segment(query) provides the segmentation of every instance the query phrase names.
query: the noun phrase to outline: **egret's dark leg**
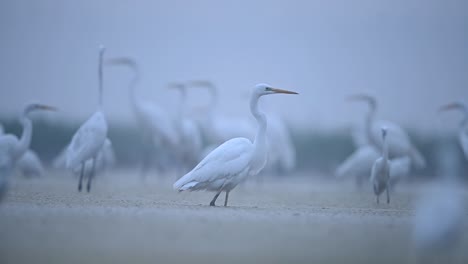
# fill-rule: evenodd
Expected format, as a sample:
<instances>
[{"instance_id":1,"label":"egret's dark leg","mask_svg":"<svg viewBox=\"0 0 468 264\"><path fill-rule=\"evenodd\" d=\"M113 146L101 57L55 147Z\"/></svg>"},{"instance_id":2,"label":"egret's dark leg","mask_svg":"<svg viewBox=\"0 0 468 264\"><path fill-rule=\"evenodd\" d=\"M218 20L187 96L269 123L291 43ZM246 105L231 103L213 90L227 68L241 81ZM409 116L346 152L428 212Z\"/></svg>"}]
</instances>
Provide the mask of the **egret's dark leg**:
<instances>
[{"instance_id":1,"label":"egret's dark leg","mask_svg":"<svg viewBox=\"0 0 468 264\"><path fill-rule=\"evenodd\" d=\"M216 193L216 194L210 203L210 206L215 206L215 203L218 197L222 191L221 189L220 191Z\"/></svg>"},{"instance_id":2,"label":"egret's dark leg","mask_svg":"<svg viewBox=\"0 0 468 264\"><path fill-rule=\"evenodd\" d=\"M230 191L226 191L226 193L224 205L226 207L228 202L229 192Z\"/></svg>"},{"instance_id":3,"label":"egret's dark leg","mask_svg":"<svg viewBox=\"0 0 468 264\"><path fill-rule=\"evenodd\" d=\"M90 192L91 186L91 182L95 174L95 168L96 158L93 158L92 161L92 165L91 172L88 178L87 187L87 192Z\"/></svg>"},{"instance_id":4,"label":"egret's dark leg","mask_svg":"<svg viewBox=\"0 0 468 264\"><path fill-rule=\"evenodd\" d=\"M379 195L377 195L376 198L376 203L379 204Z\"/></svg>"},{"instance_id":5,"label":"egret's dark leg","mask_svg":"<svg viewBox=\"0 0 468 264\"><path fill-rule=\"evenodd\" d=\"M390 202L390 198L389 189L387 186L386 190L387 200L387 204L391 203Z\"/></svg>"},{"instance_id":6,"label":"egret's dark leg","mask_svg":"<svg viewBox=\"0 0 468 264\"><path fill-rule=\"evenodd\" d=\"M85 167L85 163L83 162L81 165L81 171L79 181L78 187L78 191L81 192L82 188L82 182L84 174Z\"/></svg>"}]
</instances>

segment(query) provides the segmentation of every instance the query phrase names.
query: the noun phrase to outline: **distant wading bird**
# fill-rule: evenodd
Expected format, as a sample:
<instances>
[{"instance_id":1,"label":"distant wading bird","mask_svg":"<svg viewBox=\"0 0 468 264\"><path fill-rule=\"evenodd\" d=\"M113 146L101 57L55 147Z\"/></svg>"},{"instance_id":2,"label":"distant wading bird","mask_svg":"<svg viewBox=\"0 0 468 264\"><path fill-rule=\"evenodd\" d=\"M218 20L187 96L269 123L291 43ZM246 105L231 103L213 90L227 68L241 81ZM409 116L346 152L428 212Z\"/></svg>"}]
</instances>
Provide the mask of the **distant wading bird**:
<instances>
[{"instance_id":1,"label":"distant wading bird","mask_svg":"<svg viewBox=\"0 0 468 264\"><path fill-rule=\"evenodd\" d=\"M74 171L81 166L81 170L78 187L78 191L81 191L82 187L82 181L84 176L85 164L88 160L92 160L92 167L91 172L88 177L87 190L89 193L91 186L91 182L94 176L97 156L104 145L107 135L108 125L103 110L103 59L105 48L101 46L99 52L98 75L98 80L99 84L98 88L99 92L99 100L98 109L78 130L74 135L71 142L68 147L66 154L66 167L71 170Z\"/></svg>"},{"instance_id":2,"label":"distant wading bird","mask_svg":"<svg viewBox=\"0 0 468 264\"><path fill-rule=\"evenodd\" d=\"M459 144L460 144L464 153L466 159L468 159L468 108L465 103L459 102L454 102L440 108L440 111L454 110L458 110L462 112L463 114L463 118L461 123L460 123L458 135Z\"/></svg>"},{"instance_id":3,"label":"distant wading bird","mask_svg":"<svg viewBox=\"0 0 468 264\"><path fill-rule=\"evenodd\" d=\"M407 134L401 127L394 123L387 121L374 119L377 108L377 102L373 97L362 94L358 94L349 97L348 100L353 101L362 101L367 103L370 109L366 116L365 127L362 131L365 135L359 136L360 142L358 149L352 154L337 168L336 173L337 177L341 177L348 175L356 177L358 184L367 179L372 167L373 162L378 157L382 149L381 127L387 127L389 133L387 140L389 154L389 158L393 161L391 166L397 168L390 174L393 183L406 176L409 172L411 165L420 168L426 167L424 158L412 144Z\"/></svg>"},{"instance_id":4,"label":"distant wading bird","mask_svg":"<svg viewBox=\"0 0 468 264\"><path fill-rule=\"evenodd\" d=\"M387 203L390 203L389 185L390 175L390 162L388 158L387 132L387 128L381 128L383 148L382 152L382 156L375 161L372 168L371 176L371 180L373 187L374 192L376 196L376 201L378 205L379 202L379 197L383 191L386 191L387 199Z\"/></svg>"},{"instance_id":5,"label":"distant wading bird","mask_svg":"<svg viewBox=\"0 0 468 264\"><path fill-rule=\"evenodd\" d=\"M129 96L132 110L141 129L141 136L144 146L150 144L153 149L161 148L168 157L172 159L175 155L173 152L177 147L179 143L178 133L167 111L152 102L140 99L135 91L140 78L140 70L137 63L134 59L127 57L116 57L106 60L106 64L116 66L121 66L128 67L133 73L133 77L130 82L129 87ZM151 161L151 156L147 148L145 148L146 152L143 156L144 159L141 171L141 175L144 176Z\"/></svg>"},{"instance_id":6,"label":"distant wading bird","mask_svg":"<svg viewBox=\"0 0 468 264\"><path fill-rule=\"evenodd\" d=\"M28 104L25 108L20 118L20 122L23 128L22 134L19 140L15 135L7 134L0 135L0 201L6 192L8 181L18 160L28 151L31 140L33 127L32 123L27 114L37 110L44 110L55 111L56 109L50 106L38 104Z\"/></svg>"},{"instance_id":7,"label":"distant wading bird","mask_svg":"<svg viewBox=\"0 0 468 264\"><path fill-rule=\"evenodd\" d=\"M191 191L202 190L215 191L216 193L209 206L215 206L216 200L222 191L226 193L224 206L227 206L229 193L235 187L249 176L257 175L264 167L267 161L267 141L266 137L267 121L265 114L258 110L258 102L261 96L279 93L288 94L298 94L295 92L273 88L266 84L257 84L253 90L250 101L250 109L258 124L257 132L253 142L245 138L235 138L227 141L215 149L209 154L191 171L175 182L173 186L175 190L182 191L188 190Z\"/></svg>"},{"instance_id":8,"label":"distant wading bird","mask_svg":"<svg viewBox=\"0 0 468 264\"><path fill-rule=\"evenodd\" d=\"M191 168L197 164L201 160L202 150L202 137L200 129L196 122L192 119L188 117L186 112L187 100L186 101L187 95L186 85L179 83L172 83L167 87L170 89L175 89L179 91L181 98L176 110L177 114L175 122L174 122L178 132L179 132L179 138L178 155L184 168L183 169ZM186 173L187 169L183 172Z\"/></svg>"}]
</instances>

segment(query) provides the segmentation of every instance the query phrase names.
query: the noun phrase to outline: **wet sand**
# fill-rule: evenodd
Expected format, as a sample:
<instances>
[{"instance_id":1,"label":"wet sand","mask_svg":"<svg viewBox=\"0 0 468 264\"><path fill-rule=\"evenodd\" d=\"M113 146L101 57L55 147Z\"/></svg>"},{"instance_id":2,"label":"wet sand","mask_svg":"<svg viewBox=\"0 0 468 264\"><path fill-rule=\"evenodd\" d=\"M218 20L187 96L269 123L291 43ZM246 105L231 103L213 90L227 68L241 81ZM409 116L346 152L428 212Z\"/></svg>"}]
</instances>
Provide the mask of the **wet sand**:
<instances>
[{"instance_id":1,"label":"wet sand","mask_svg":"<svg viewBox=\"0 0 468 264\"><path fill-rule=\"evenodd\" d=\"M215 194L206 192L178 193L172 190L173 176L163 178L149 177L144 183L133 171L126 170L106 174L96 180L91 193L77 193L77 179L66 174L54 172L40 179L24 179L17 177L12 181L10 191L0 208L0 263L313 263L405 263L414 261L414 253L411 249L411 219L413 212L413 202L420 188L415 190L410 186L401 186L393 193L391 204L376 204L370 187L359 192L352 184L337 182L333 180L313 180L305 175L294 177L267 178L260 183L252 181L240 186L229 195L229 207L209 207L208 203ZM468 263L468 251L459 249L453 259L458 263ZM468 242L465 234L461 246L467 248ZM217 201L218 206L224 204L224 194Z\"/></svg>"}]
</instances>

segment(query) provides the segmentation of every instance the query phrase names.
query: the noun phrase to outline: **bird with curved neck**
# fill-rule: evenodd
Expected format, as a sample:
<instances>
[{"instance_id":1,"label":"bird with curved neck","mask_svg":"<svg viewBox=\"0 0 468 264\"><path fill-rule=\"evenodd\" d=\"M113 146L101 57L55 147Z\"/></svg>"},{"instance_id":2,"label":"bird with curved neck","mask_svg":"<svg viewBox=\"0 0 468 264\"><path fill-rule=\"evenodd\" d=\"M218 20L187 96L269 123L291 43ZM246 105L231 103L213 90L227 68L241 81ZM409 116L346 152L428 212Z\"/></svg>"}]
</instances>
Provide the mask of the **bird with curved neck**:
<instances>
[{"instance_id":1,"label":"bird with curved neck","mask_svg":"<svg viewBox=\"0 0 468 264\"><path fill-rule=\"evenodd\" d=\"M85 164L88 160L92 160L92 167L90 175L88 176L87 191L89 192L91 188L91 183L94 176L97 156L104 145L107 135L108 126L107 123L106 118L103 112L103 58L105 49L102 45L99 52L98 71L98 83L99 99L98 110L83 124L80 127L74 135L67 149L66 156L66 167L73 171L81 167L81 170L78 187L78 191L81 191L82 187L82 181L84 176Z\"/></svg>"},{"instance_id":2,"label":"bird with curved neck","mask_svg":"<svg viewBox=\"0 0 468 264\"><path fill-rule=\"evenodd\" d=\"M425 160L421 153L415 148L406 132L398 124L384 120L377 120L375 116L377 109L377 102L374 97L364 94L357 94L349 97L348 99L352 101L359 101L366 102L370 109L366 116L365 129L366 137L370 145L374 146L380 151L382 151L383 143L380 131L381 127L386 127L390 133L387 139L388 149L390 159L408 156L410 157L413 165L418 168L425 168Z\"/></svg>"},{"instance_id":3,"label":"bird with curved neck","mask_svg":"<svg viewBox=\"0 0 468 264\"><path fill-rule=\"evenodd\" d=\"M202 149L202 137L201 132L196 122L187 115L187 86L181 83L170 83L167 88L177 90L180 94L179 104L177 106L176 115L174 124L177 129L179 136L178 154L182 164L181 165L185 171L182 172L186 173L188 169L196 165L200 160Z\"/></svg>"},{"instance_id":4,"label":"bird with curved neck","mask_svg":"<svg viewBox=\"0 0 468 264\"><path fill-rule=\"evenodd\" d=\"M278 94L298 94L295 92L274 88L266 84L257 84L252 92L250 102L250 111L257 121L258 125L257 133L253 142L246 138L234 138L227 141L215 149L209 154L193 169L174 183L173 188L179 191L186 191L206 190L216 192L215 197L210 201L210 206L214 206L218 197L223 191L226 193L224 205L227 207L229 192L233 189L241 182L249 176L253 176L259 173L264 167L267 161L267 149L266 138L267 122L265 114L258 109L258 103L260 98L265 95Z\"/></svg>"},{"instance_id":5,"label":"bird with curved neck","mask_svg":"<svg viewBox=\"0 0 468 264\"><path fill-rule=\"evenodd\" d=\"M21 136L19 139L14 135L8 134L4 134L0 135L0 198L3 196L7 188L8 179L11 175L17 161L26 153L29 148L31 140L33 127L31 119L27 116L32 112L38 110L44 110L55 111L56 109L50 106L39 104L28 104L25 108L19 120L23 129Z\"/></svg>"},{"instance_id":6,"label":"bird with curved neck","mask_svg":"<svg viewBox=\"0 0 468 264\"><path fill-rule=\"evenodd\" d=\"M460 111L463 115L463 118L459 126L458 139L464 153L466 159L468 159L468 108L466 104L462 102L454 102L443 106L438 110L441 111L456 110Z\"/></svg>"},{"instance_id":7,"label":"bird with curved neck","mask_svg":"<svg viewBox=\"0 0 468 264\"><path fill-rule=\"evenodd\" d=\"M178 133L167 111L153 102L141 99L137 94L136 88L141 77L140 68L138 65L137 61L129 57L115 57L106 60L106 65L113 66L121 66L129 68L132 72L133 76L128 86L129 97L132 110L141 132L141 139L146 146L150 146L150 148L145 148L143 155L144 158L140 174L144 177L151 162L151 149L156 149L158 148L166 150L164 152L160 151L161 154L167 155L167 157L172 158L176 153L172 153L177 147L179 143ZM163 169L168 164L160 164ZM159 158L156 160L167 160L167 158Z\"/></svg>"},{"instance_id":8,"label":"bird with curved neck","mask_svg":"<svg viewBox=\"0 0 468 264\"><path fill-rule=\"evenodd\" d=\"M389 185L390 175L390 162L388 156L387 132L387 128L386 127L381 128L383 146L382 151L382 156L375 161L372 168L371 175L371 181L373 186L374 194L376 195L376 199L377 205L379 202L379 197L383 191L386 191L387 199L387 203L390 203Z\"/></svg>"}]
</instances>

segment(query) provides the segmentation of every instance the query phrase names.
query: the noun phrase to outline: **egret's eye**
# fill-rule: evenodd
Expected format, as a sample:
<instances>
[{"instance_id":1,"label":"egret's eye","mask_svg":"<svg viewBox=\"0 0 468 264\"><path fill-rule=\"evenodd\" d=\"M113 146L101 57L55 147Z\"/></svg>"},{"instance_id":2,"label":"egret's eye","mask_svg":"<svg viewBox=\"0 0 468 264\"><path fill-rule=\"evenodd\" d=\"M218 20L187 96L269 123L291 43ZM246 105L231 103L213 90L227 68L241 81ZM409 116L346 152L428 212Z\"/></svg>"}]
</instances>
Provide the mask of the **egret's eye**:
<instances>
[{"instance_id":1,"label":"egret's eye","mask_svg":"<svg viewBox=\"0 0 468 264\"><path fill-rule=\"evenodd\" d=\"M267 88L266 86L265 91L272 91L272 88L268 87Z\"/></svg>"}]
</instances>

